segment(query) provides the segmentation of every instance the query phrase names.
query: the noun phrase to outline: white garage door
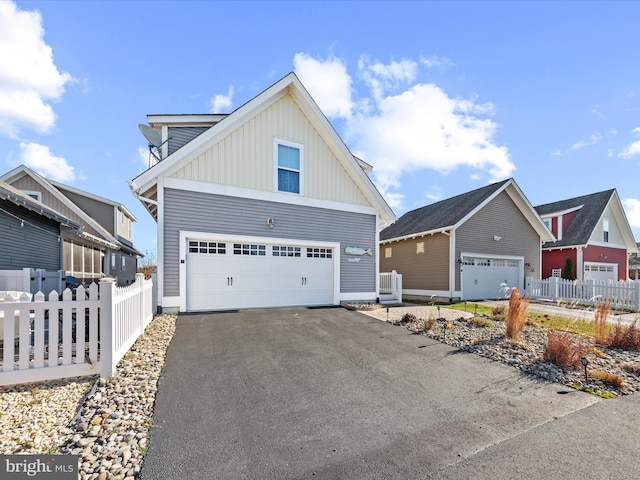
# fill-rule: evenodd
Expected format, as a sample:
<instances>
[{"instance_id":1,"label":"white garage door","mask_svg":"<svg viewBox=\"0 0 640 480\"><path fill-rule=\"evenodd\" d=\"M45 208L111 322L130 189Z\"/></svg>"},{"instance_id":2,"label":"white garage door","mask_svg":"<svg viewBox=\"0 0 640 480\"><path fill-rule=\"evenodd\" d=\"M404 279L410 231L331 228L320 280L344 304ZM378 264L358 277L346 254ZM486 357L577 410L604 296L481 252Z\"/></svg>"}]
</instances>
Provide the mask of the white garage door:
<instances>
[{"instance_id":1,"label":"white garage door","mask_svg":"<svg viewBox=\"0 0 640 480\"><path fill-rule=\"evenodd\" d=\"M334 300L334 248L299 246L288 244L246 243L188 239L186 264L186 298L188 311L220 310L231 309L293 306L332 305Z\"/></svg>"},{"instance_id":2,"label":"white garage door","mask_svg":"<svg viewBox=\"0 0 640 480\"><path fill-rule=\"evenodd\" d=\"M522 290L521 271L521 260L516 259L490 258L463 256L461 269L462 299L469 300L507 298L512 287L516 287Z\"/></svg>"},{"instance_id":3,"label":"white garage door","mask_svg":"<svg viewBox=\"0 0 640 480\"><path fill-rule=\"evenodd\" d=\"M618 272L616 264L590 263L585 262L584 267L584 279L595 280L607 280L618 281Z\"/></svg>"}]
</instances>

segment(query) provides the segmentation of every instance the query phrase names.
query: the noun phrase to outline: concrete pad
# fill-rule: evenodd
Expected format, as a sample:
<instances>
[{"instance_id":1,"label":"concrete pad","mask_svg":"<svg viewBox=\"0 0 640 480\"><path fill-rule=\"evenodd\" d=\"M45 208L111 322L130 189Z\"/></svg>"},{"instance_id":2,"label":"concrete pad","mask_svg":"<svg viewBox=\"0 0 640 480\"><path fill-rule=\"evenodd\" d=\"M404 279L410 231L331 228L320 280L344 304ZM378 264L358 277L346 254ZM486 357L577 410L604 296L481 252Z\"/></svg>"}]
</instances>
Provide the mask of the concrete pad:
<instances>
[{"instance_id":1,"label":"concrete pad","mask_svg":"<svg viewBox=\"0 0 640 480\"><path fill-rule=\"evenodd\" d=\"M142 479L225 478L362 478L415 479L456 467L493 447L507 444L600 402L600 398L523 376L518 370L469 354L360 313L339 309L300 309L248 310L235 313L179 316L175 338L168 349L165 372L160 380L149 446L142 471Z\"/></svg>"}]
</instances>

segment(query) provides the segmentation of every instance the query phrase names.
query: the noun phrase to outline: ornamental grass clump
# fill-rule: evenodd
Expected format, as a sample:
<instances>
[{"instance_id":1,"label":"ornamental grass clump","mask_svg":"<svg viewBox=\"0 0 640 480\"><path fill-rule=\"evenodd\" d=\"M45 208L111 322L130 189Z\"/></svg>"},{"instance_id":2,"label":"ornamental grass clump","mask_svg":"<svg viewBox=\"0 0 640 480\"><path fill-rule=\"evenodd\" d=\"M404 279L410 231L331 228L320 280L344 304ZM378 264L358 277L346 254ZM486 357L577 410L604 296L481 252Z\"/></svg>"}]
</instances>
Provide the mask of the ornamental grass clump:
<instances>
[{"instance_id":1,"label":"ornamental grass clump","mask_svg":"<svg viewBox=\"0 0 640 480\"><path fill-rule=\"evenodd\" d=\"M548 362L552 363L562 368L579 369L582 365L581 358L586 356L589 347L569 333L554 330L550 330L547 335L547 341L544 348L543 359Z\"/></svg>"},{"instance_id":2,"label":"ornamental grass clump","mask_svg":"<svg viewBox=\"0 0 640 480\"><path fill-rule=\"evenodd\" d=\"M623 378L619 375L614 373L594 370L589 374L593 379L598 380L607 385L613 386L622 389L626 388Z\"/></svg>"},{"instance_id":3,"label":"ornamental grass clump","mask_svg":"<svg viewBox=\"0 0 640 480\"><path fill-rule=\"evenodd\" d=\"M610 333L608 341L608 346L611 348L616 348L622 350L640 350L640 330L637 326L637 320L634 320L633 322L627 325L623 325L619 320Z\"/></svg>"},{"instance_id":4,"label":"ornamental grass clump","mask_svg":"<svg viewBox=\"0 0 640 480\"><path fill-rule=\"evenodd\" d=\"M611 299L607 299L604 303L599 303L595 305L595 314L593 324L593 329L594 341L596 345L608 345L609 339L609 329L607 323L607 319L611 309Z\"/></svg>"},{"instance_id":5,"label":"ornamental grass clump","mask_svg":"<svg viewBox=\"0 0 640 480\"><path fill-rule=\"evenodd\" d=\"M511 293L507 313L506 324L506 337L513 340L518 340L525 326L527 319L527 310L529 303L529 299L525 296L521 296L518 289L514 288Z\"/></svg>"}]
</instances>

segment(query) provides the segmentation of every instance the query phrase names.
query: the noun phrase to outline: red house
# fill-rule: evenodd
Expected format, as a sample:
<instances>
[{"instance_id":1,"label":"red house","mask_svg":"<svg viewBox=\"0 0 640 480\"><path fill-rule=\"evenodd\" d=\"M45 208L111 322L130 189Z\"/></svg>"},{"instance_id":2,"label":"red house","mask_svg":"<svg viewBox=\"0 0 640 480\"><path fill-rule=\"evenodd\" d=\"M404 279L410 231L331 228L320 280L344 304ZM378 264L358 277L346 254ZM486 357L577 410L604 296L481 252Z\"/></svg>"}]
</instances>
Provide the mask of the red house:
<instances>
[{"instance_id":1,"label":"red house","mask_svg":"<svg viewBox=\"0 0 640 480\"><path fill-rule=\"evenodd\" d=\"M639 251L616 189L601 192L538 206L534 208L557 239L556 241L544 243L542 247L542 279L554 276L564 276L562 273L569 257L573 268L573 275L576 279L625 280L629 278L629 257Z\"/></svg>"}]
</instances>

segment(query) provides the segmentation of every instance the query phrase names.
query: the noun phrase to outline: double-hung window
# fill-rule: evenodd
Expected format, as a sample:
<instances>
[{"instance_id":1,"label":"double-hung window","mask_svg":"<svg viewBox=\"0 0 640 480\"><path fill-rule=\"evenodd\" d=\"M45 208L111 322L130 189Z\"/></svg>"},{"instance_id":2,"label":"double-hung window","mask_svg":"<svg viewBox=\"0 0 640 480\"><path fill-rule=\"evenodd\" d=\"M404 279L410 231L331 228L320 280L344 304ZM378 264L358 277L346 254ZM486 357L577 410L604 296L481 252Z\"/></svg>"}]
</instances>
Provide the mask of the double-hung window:
<instances>
[{"instance_id":1,"label":"double-hung window","mask_svg":"<svg viewBox=\"0 0 640 480\"><path fill-rule=\"evenodd\" d=\"M276 157L277 173L276 177L277 187L277 191L296 194L301 194L302 158L302 146L290 143L291 142L276 141Z\"/></svg>"},{"instance_id":2,"label":"double-hung window","mask_svg":"<svg viewBox=\"0 0 640 480\"><path fill-rule=\"evenodd\" d=\"M603 221L603 242L609 242L609 220L608 218L604 218Z\"/></svg>"}]
</instances>

